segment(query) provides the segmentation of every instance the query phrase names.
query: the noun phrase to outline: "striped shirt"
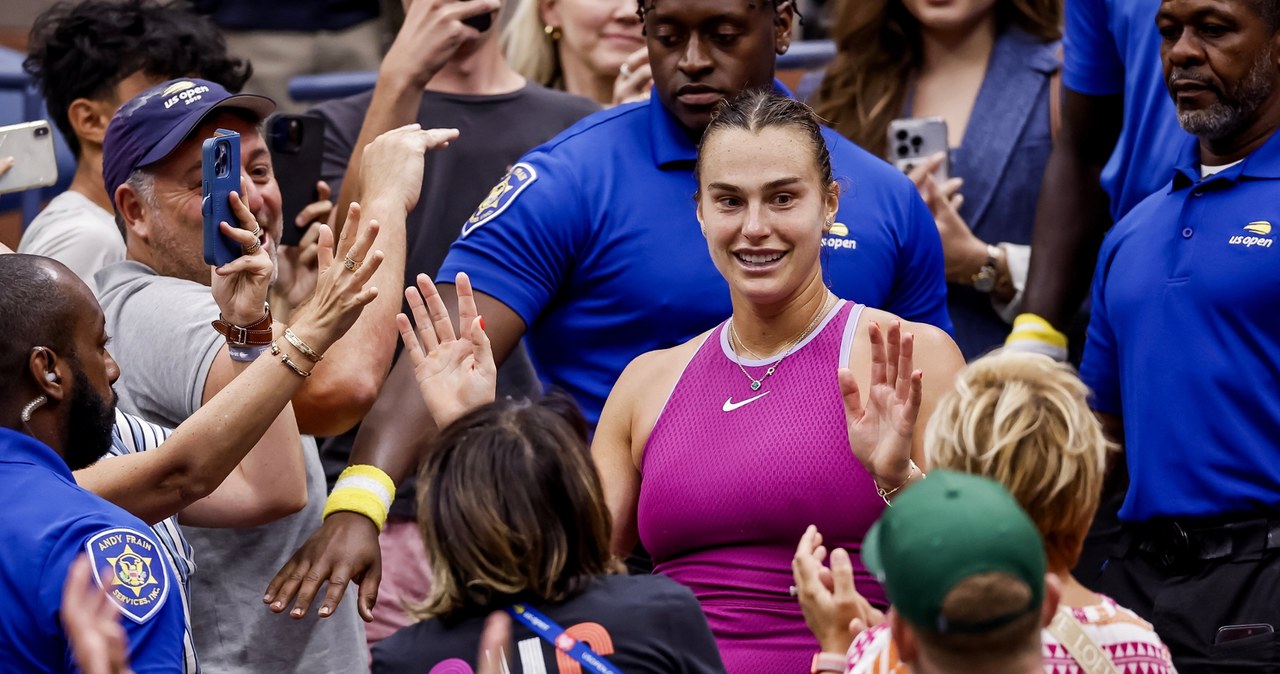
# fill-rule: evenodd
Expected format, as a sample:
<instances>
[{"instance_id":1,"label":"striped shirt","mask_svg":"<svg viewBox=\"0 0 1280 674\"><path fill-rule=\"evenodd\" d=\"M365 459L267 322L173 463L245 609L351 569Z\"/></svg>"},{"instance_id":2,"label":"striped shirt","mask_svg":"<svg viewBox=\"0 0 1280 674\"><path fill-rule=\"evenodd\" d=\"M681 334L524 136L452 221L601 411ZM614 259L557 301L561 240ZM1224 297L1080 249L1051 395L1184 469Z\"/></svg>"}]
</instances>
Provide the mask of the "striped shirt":
<instances>
[{"instance_id":1,"label":"striped shirt","mask_svg":"<svg viewBox=\"0 0 1280 674\"><path fill-rule=\"evenodd\" d=\"M152 532L159 541L165 557L179 582L176 586L181 595L184 619L184 657L186 674L199 674L200 668L191 632L189 593L190 575L196 570L192 550L181 531L175 514L151 526ZM173 431L117 410L112 446L108 456L119 456L157 449Z\"/></svg>"},{"instance_id":2,"label":"striped shirt","mask_svg":"<svg viewBox=\"0 0 1280 674\"><path fill-rule=\"evenodd\" d=\"M1126 608L1120 606L1107 596L1099 595L1102 601L1090 606L1071 608L1072 614L1080 623L1083 631L1108 655L1120 674L1177 674L1168 649L1154 631L1151 625ZM849 648L846 674L908 674L909 670L901 660L887 622L862 632ZM1086 674L1084 670L1047 629L1041 631L1044 672L1048 674Z\"/></svg>"}]
</instances>

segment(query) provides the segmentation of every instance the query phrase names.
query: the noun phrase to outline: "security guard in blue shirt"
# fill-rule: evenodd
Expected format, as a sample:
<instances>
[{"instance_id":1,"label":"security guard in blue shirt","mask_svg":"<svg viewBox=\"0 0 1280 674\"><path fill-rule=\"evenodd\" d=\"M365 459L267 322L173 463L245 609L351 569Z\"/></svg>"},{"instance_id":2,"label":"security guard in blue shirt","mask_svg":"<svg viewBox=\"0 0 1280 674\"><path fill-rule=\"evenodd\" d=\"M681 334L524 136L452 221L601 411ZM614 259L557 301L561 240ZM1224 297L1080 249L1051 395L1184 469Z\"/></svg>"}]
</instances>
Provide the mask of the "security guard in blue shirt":
<instances>
[{"instance_id":1,"label":"security guard in blue shirt","mask_svg":"<svg viewBox=\"0 0 1280 674\"><path fill-rule=\"evenodd\" d=\"M110 387L119 372L105 348L102 313L89 289L61 264L45 257L0 254L0 323L7 331L0 348L0 485L0 509L6 514L0 522L0 666L3 671L42 672L77 672L60 619L62 589L69 568L78 555L87 555L96 581L123 615L133 669L137 674L183 672L183 618L181 604L162 551L142 521L75 484L72 471L92 464L110 448L115 399Z\"/></svg>"},{"instance_id":2,"label":"security guard in blue shirt","mask_svg":"<svg viewBox=\"0 0 1280 674\"><path fill-rule=\"evenodd\" d=\"M772 82L775 52L786 51L793 14L792 4L735 0L643 1L656 93L649 102L624 106L588 117L521 159L464 226L439 273L446 283L460 270L469 273L499 357L525 330L530 353L544 382L573 394L594 426L615 379L634 357L681 343L712 327L730 313L728 287L712 263L697 224L694 207L696 143L717 102L744 89L782 85ZM835 176L843 185L838 222L823 240L825 277L835 294L949 330L940 242L932 216L909 181L895 169L828 129L825 134Z\"/></svg>"},{"instance_id":3,"label":"security guard in blue shirt","mask_svg":"<svg viewBox=\"0 0 1280 674\"><path fill-rule=\"evenodd\" d=\"M1115 437L1122 437L1131 482L1120 514L1124 535L1093 585L1153 623L1182 672L1276 671L1280 658L1274 632L1280 624L1280 397L1280 246L1275 246L1280 213L1280 4L1274 0L1164 0L1157 16L1165 72L1182 126L1198 137L1185 143L1171 183L1135 207L1108 235L1100 254L1093 287L1093 311L1080 375L1095 393L1093 404Z\"/></svg>"}]
</instances>

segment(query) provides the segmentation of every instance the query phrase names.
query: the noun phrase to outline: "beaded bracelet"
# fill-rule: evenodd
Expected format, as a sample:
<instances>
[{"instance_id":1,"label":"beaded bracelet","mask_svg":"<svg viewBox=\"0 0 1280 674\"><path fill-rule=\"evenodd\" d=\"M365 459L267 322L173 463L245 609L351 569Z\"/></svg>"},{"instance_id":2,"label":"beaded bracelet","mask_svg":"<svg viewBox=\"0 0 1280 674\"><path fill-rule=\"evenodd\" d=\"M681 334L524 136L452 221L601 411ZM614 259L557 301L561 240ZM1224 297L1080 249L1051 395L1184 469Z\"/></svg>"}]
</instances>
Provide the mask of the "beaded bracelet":
<instances>
[{"instance_id":1,"label":"beaded bracelet","mask_svg":"<svg viewBox=\"0 0 1280 674\"><path fill-rule=\"evenodd\" d=\"M326 502L322 517L327 518L331 513L343 511L359 513L369 518L381 533L396 491L394 482L384 471L373 465L353 465L346 468L341 474Z\"/></svg>"}]
</instances>

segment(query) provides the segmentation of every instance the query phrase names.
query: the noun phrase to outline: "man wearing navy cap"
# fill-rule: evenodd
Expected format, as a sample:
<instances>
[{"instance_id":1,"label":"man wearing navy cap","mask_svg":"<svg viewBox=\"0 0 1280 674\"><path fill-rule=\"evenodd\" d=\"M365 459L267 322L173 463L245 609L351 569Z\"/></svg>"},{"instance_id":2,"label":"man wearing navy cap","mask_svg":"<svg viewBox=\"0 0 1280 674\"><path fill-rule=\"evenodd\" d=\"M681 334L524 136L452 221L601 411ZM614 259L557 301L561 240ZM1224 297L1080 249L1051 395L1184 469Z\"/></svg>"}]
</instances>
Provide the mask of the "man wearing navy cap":
<instances>
[{"instance_id":1,"label":"man wearing navy cap","mask_svg":"<svg viewBox=\"0 0 1280 674\"><path fill-rule=\"evenodd\" d=\"M1113 228L1102 245L1093 282L1092 311L1080 377L1094 392L1093 406L1114 438L1122 440L1130 481L1120 515L1124 533L1093 586L1153 623L1181 672L1275 671L1280 665L1275 632L1280 626L1280 368L1280 235L1280 65L1280 3L1275 0L1163 0L1156 15L1165 79L1182 127L1195 136L1183 144L1166 186L1140 203Z\"/></svg>"},{"instance_id":2,"label":"man wearing navy cap","mask_svg":"<svg viewBox=\"0 0 1280 674\"><path fill-rule=\"evenodd\" d=\"M201 144L220 127L241 134L242 203L249 212L241 226L261 228L264 246L273 253L282 226L280 196L259 124L274 106L268 98L232 94L213 82L188 78L162 83L127 102L111 121L104 144L104 180L126 230L129 259L100 271L97 280L115 355L124 371L117 388L123 410L172 426L179 424L265 350L256 345L283 331L267 311L221 316L209 288L211 270L202 256ZM295 621L273 615L261 605L262 590L273 573L320 522L326 487L313 437L305 435L301 447L272 447L268 451L303 451L307 471L308 505L300 513L254 529L185 529L199 565L191 586L192 630L204 669L217 672L316 671L360 671L368 666L362 630L354 601L335 609L329 621ZM277 423L296 423L303 433L337 434L359 420L374 398L389 364L396 337L393 317L400 305L398 293L383 291L344 338L330 348ZM365 219L377 219L381 226L375 245L386 257L370 284L385 289L398 288L403 266L405 213L419 194L423 151L453 138L453 134L405 127L378 138L366 151ZM226 338L209 326L214 320L241 330L223 328Z\"/></svg>"}]
</instances>

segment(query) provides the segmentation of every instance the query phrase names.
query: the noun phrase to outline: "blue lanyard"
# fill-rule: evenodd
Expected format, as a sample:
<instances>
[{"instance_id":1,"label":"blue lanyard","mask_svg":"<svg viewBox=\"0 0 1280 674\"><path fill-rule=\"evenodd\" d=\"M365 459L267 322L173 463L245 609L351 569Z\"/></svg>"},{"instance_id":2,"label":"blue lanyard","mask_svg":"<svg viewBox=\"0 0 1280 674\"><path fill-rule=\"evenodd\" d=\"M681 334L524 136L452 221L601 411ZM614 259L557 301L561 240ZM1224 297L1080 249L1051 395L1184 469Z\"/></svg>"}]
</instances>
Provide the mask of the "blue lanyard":
<instances>
[{"instance_id":1,"label":"blue lanyard","mask_svg":"<svg viewBox=\"0 0 1280 674\"><path fill-rule=\"evenodd\" d=\"M598 674L623 674L620 670L601 656L595 653L586 642L577 640L568 635L564 629L536 609L524 604L516 604L506 609L509 614L544 640L576 660L591 672Z\"/></svg>"}]
</instances>

